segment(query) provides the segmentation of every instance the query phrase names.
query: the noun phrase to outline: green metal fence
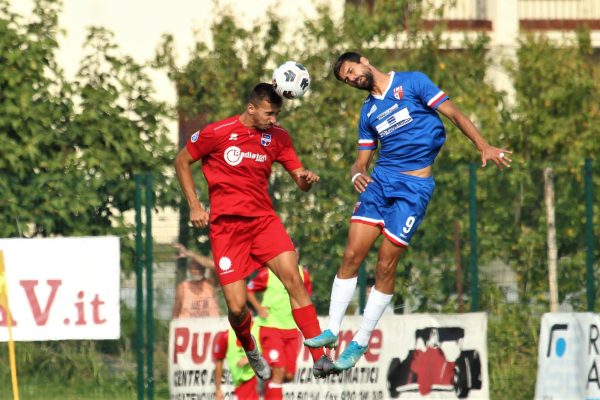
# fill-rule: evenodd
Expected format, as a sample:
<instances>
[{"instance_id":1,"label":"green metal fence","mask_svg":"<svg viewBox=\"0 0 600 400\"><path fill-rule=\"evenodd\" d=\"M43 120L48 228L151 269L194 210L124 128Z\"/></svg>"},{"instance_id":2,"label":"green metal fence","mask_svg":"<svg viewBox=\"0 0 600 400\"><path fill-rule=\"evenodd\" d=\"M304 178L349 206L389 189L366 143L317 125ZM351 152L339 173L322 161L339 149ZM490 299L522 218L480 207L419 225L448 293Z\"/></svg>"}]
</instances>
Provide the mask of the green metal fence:
<instances>
[{"instance_id":1,"label":"green metal fence","mask_svg":"<svg viewBox=\"0 0 600 400\"><path fill-rule=\"evenodd\" d=\"M533 398L535 380L539 318L548 308L545 236L542 166L521 170L515 165L510 172L499 173L473 165L446 166L438 164L436 171L437 188L426 219L399 267L400 284L397 288L396 312L458 312L460 305L465 304L465 310L487 311L489 324L488 336L490 391L492 399ZM136 176L134 232L123 241L135 239L135 266L133 275L124 272L122 282L122 339L117 341L79 341L44 343L16 343L21 398L68 399L167 399L167 344L168 326L177 281L182 278L182 263L172 245L186 220L175 213L170 217L152 218L153 201L152 176ZM561 309L571 311L598 311L596 298L597 284L598 199L593 195L600 179L599 162L585 160L581 165L555 166L556 214L559 251L558 268L559 297ZM11 400L8 364L2 361L0 365L0 400ZM353 307L363 309L365 300L364 284L374 265L365 262L360 274L361 290ZM314 280L323 280L318 259L300 260L311 267ZM328 293L314 299L321 314L327 314ZM455 192L449 193L447 182L461 180ZM0 360L8 359L7 346L0 345ZM197 250L205 252L209 244L201 243ZM194 249L194 237L187 243Z\"/></svg>"}]
</instances>

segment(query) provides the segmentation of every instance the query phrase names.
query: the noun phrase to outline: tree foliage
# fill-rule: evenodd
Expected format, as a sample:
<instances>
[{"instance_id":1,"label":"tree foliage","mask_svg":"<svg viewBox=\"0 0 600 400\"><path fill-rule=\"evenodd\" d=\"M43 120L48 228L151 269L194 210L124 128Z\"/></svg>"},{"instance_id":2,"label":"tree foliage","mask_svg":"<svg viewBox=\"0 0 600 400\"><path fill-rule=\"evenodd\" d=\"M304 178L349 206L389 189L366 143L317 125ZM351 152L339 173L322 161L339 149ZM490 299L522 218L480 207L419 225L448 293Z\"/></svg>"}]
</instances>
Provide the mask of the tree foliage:
<instances>
[{"instance_id":1,"label":"tree foliage","mask_svg":"<svg viewBox=\"0 0 600 400\"><path fill-rule=\"evenodd\" d=\"M335 81L330 67L340 53L347 50L360 51L382 70L422 70L473 120L489 143L514 150L512 169L499 172L492 166L477 171L479 264L482 271L491 261L501 260L517 280L517 300L509 298L497 288L501 277L492 276L481 284L481 308L490 312L490 354L492 383L509 379L530 384L532 365L515 372L513 365L534 358L537 320L527 317L540 314L547 304L545 211L543 205L542 169L552 165L556 173L556 214L559 245L559 299L582 311L585 301L583 158L597 158L600 120L598 72L587 31L578 32L576 41L559 43L537 36L523 36L514 60L508 60L517 95L512 100L489 83L490 41L485 34L465 39L459 51L443 38L443 25L425 30L422 17L432 2L419 0L348 1L341 21L334 19L326 4L292 36L282 35L282 22L272 11L250 28L242 28L231 12L221 8L211 28L211 38L200 38L183 66L175 63L174 38L165 35L153 65L166 70L178 90L177 112L183 119L200 117L206 123L243 112L249 91L259 81L270 81L273 68L287 59L301 61L311 73L311 90L300 100L286 101L278 121L289 130L303 165L322 176L310 193L299 192L284 171L276 166L271 181L271 196L290 233L301 245L301 259L313 272L316 304L321 314L327 311L330 287L345 247L349 219L357 197L350 182L349 169L355 157L358 116L366 94ZM166 139L162 118L170 111L155 98L145 67L120 54L109 31L91 28L77 80L68 81L56 63L59 1L37 0L33 21L27 22L9 11L7 0L0 0L0 134L3 145L0 160L0 231L3 236L112 234L127 235L130 231L120 216L133 207L133 173L150 171L157 176L159 205L179 203L183 198L171 180L173 147ZM445 121L448 139L433 168L437 187L424 221L400 263L395 293L400 306L409 303L412 310L454 312L457 302L453 224L460 222L462 268L466 268L470 252L468 208L469 164L480 162L477 150L449 121ZM201 249L209 250L205 231L196 231ZM511 345L523 356L511 357L501 351ZM374 249L365 262L371 272L377 255ZM597 201L594 208L596 238L600 233ZM207 203L206 185L200 185L201 200ZM502 388L505 398L513 398L512 387ZM594 183L598 188L600 176L596 165ZM444 15L444 6L432 12Z\"/></svg>"},{"instance_id":2,"label":"tree foliage","mask_svg":"<svg viewBox=\"0 0 600 400\"><path fill-rule=\"evenodd\" d=\"M272 14L263 21L263 32L237 30L230 15L225 15L213 28L214 48L202 42L192 60L174 76L181 98L179 107L186 112L205 112L207 122L244 110L243 84L248 91L257 81L268 81L272 67L290 58L302 62L311 73L311 90L301 99L285 103L279 122L290 131L299 154L306 167L320 173L322 180L308 195L297 190L283 171L275 169L272 179L272 197L289 230L302 246L301 259L313 270L316 306L321 313L327 310L330 287L344 250L349 217L357 197L349 181L349 170L356 152L356 127L362 102L366 94L336 82L331 71L332 63L343 50L360 51L382 70L420 70L427 73L476 124L489 143L514 150L512 169L499 171L492 165L477 171L477 220L479 265L482 271L489 262L500 260L511 272L507 277L481 273L480 309L489 310L491 320L489 338L492 387L497 388L500 398L514 397L517 387L520 394L533 395L533 377L538 318L547 305L545 214L543 204L542 168L547 165L555 166L559 244L559 299L581 310L585 301L583 230L584 216L582 177L583 157L594 157L598 146L598 107L595 101L599 89L587 32L581 32L576 43L558 44L539 37L524 37L511 68L517 94L513 100L493 86L487 76L491 66L490 39L484 34L464 40L460 50L453 50L442 34L443 24L431 30L423 29L422 17L431 2L412 0L347 3L342 21L334 20L328 6L322 6L314 19L307 21L291 42L284 42ZM475 147L447 120L447 141L433 167L437 188L424 221L400 263L397 275L396 304L424 312L455 312L457 299L453 225L460 223L462 270L467 269L470 252L468 208L469 164L481 162ZM504 284L510 286L516 278L516 299L498 288ZM367 270L374 269L376 249L366 259ZM504 351L508 347L516 349L513 358ZM467 294L470 277L467 270L465 288ZM444 6L432 11L442 16ZM253 69L248 60L259 60Z\"/></svg>"},{"instance_id":3,"label":"tree foliage","mask_svg":"<svg viewBox=\"0 0 600 400\"><path fill-rule=\"evenodd\" d=\"M125 224L122 213L133 209L134 191L133 174L148 171L156 176L158 204L166 204L174 195L168 184L170 175L165 167L173 157L172 143L167 139L163 118L167 115L166 106L155 99L151 82L143 66L126 56L120 55L111 34L102 28L91 28L85 45L86 55L75 80L68 81L54 59L59 32L58 25L60 1L36 0L31 23L9 11L7 1L1 0L0 5L0 61L3 66L0 72L0 136L3 144L0 162L0 232L2 236L98 235L113 234L127 238L133 228Z\"/></svg>"},{"instance_id":4,"label":"tree foliage","mask_svg":"<svg viewBox=\"0 0 600 400\"><path fill-rule=\"evenodd\" d=\"M251 29L240 28L231 14L223 10L212 27L212 41L199 41L188 63L181 67L174 65L172 38L166 37L158 59L160 65L167 66L179 92L179 110L189 117L201 113L207 122L244 111L246 94L257 81L269 81L273 67L288 59L300 60L311 72L311 91L300 100L286 101L279 122L290 131L304 165L322 175L322 181L307 194L298 191L283 170L277 168L272 176L271 195L292 236L302 243L302 258L320 278L316 284L317 298L326 298L344 248L349 218L356 199L348 174L355 154L356 128L361 104L366 94L338 83L331 73L332 64L341 51L352 50L361 52L383 70L420 70L428 74L476 124L488 142L515 150L513 169L498 172L493 165L479 170L477 191L480 264L500 259L512 267L518 280L520 301L545 301L545 233L542 203L541 166L550 163L563 165L556 177L570 188L559 194L559 229L565 240L561 246L564 278L583 272L582 229L578 228L583 220L581 176L582 157L594 155L598 108L592 100L598 89L591 63L588 35L582 31L576 46L559 47L541 38L524 39L513 68L516 92L515 104L507 103L506 94L495 89L486 77L490 67L489 38L484 34L464 41L460 50L450 50L451 46L443 37L443 24L431 30L424 29L421 16L430 11L443 16L444 7L432 10L430 2L409 0L347 3L342 21L332 19L328 6L321 6L316 18L307 21L291 42L281 34L278 19L271 13ZM397 285L398 298L411 299L412 307L422 311L454 309L456 300L453 223L460 222L462 242L461 259L469 260L468 207L469 163L479 163L479 155L473 145L447 120L448 139L433 168L437 186L427 217L401 262ZM563 290L563 299L582 292L568 283ZM367 259L367 269L373 268L377 254L374 250ZM580 199L575 207L569 205L573 197Z\"/></svg>"}]
</instances>

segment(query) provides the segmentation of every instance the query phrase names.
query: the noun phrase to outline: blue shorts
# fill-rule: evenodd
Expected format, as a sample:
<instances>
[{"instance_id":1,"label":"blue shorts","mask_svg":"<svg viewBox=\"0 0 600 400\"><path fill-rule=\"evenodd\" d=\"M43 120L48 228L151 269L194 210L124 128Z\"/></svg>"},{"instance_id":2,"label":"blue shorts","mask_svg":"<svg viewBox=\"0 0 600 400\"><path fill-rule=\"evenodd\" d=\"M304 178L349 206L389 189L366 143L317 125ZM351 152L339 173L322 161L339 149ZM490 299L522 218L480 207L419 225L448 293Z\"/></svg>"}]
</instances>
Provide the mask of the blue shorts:
<instances>
[{"instance_id":1,"label":"blue shorts","mask_svg":"<svg viewBox=\"0 0 600 400\"><path fill-rule=\"evenodd\" d=\"M382 227L382 234L393 243L400 246L408 246L409 241L424 218L427 206L435 189L435 183L432 176L425 178L417 177L396 172L392 174L378 171L376 167L371 176L372 182L368 184L367 189L361 194L350 221Z\"/></svg>"}]
</instances>

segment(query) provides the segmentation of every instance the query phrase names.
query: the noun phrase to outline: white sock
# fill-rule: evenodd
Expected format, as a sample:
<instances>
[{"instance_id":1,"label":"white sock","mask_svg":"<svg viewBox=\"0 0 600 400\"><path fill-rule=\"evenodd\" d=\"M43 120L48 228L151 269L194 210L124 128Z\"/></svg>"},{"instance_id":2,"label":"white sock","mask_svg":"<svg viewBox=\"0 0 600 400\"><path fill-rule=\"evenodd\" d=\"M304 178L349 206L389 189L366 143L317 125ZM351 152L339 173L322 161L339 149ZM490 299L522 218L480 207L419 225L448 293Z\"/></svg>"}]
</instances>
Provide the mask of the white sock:
<instances>
[{"instance_id":1,"label":"white sock","mask_svg":"<svg viewBox=\"0 0 600 400\"><path fill-rule=\"evenodd\" d=\"M329 310L329 323L328 327L332 332L333 334L338 335L343 317L344 317L346 310L352 299L357 285L357 277L346 279L339 279L336 274L332 287Z\"/></svg>"},{"instance_id":2,"label":"white sock","mask_svg":"<svg viewBox=\"0 0 600 400\"><path fill-rule=\"evenodd\" d=\"M390 303L393 296L392 294L386 294L379 292L373 288L372 288L364 310L363 317L359 330L352 339L357 342L360 346L364 346L368 345L371 334L386 308Z\"/></svg>"}]
</instances>

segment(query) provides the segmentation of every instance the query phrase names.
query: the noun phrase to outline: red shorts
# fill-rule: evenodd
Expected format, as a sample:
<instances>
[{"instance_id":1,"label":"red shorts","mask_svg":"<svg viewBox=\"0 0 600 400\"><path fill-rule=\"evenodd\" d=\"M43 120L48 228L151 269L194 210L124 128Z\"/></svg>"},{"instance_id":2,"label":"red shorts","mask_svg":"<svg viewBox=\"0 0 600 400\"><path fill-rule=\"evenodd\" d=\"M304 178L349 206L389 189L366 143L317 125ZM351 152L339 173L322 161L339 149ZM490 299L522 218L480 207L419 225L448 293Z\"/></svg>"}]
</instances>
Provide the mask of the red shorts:
<instances>
[{"instance_id":1,"label":"red shorts","mask_svg":"<svg viewBox=\"0 0 600 400\"><path fill-rule=\"evenodd\" d=\"M286 372L292 374L296 373L297 358L300 351L300 332L296 329L280 329L269 327L260 327L260 341L263 355L272 367L284 367Z\"/></svg>"},{"instance_id":2,"label":"red shorts","mask_svg":"<svg viewBox=\"0 0 600 400\"><path fill-rule=\"evenodd\" d=\"M234 393L238 400L259 400L259 397L257 389L257 380L256 375L249 380L242 383L234 389Z\"/></svg>"},{"instance_id":3,"label":"red shorts","mask_svg":"<svg viewBox=\"0 0 600 400\"><path fill-rule=\"evenodd\" d=\"M222 216L211 222L209 236L217 275L222 286L230 283L244 279L267 262L281 254L288 251L295 251L294 246L278 216L274 215L256 217Z\"/></svg>"}]
</instances>

